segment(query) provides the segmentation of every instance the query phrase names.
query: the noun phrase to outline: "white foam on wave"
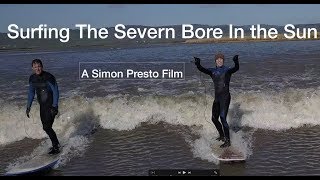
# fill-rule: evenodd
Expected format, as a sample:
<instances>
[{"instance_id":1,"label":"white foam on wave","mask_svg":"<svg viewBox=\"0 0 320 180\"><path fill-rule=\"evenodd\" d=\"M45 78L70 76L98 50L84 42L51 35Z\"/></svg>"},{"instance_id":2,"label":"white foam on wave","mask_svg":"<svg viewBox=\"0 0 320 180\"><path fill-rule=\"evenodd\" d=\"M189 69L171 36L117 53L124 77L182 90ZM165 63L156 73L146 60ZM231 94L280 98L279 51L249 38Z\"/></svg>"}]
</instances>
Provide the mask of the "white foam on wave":
<instances>
[{"instance_id":1,"label":"white foam on wave","mask_svg":"<svg viewBox=\"0 0 320 180\"><path fill-rule=\"evenodd\" d=\"M163 122L174 125L182 125L191 127L191 129L196 128L193 133L198 134L199 138L195 140L185 139L191 145L194 156L210 161L215 162L214 158L210 154L212 147L217 147L219 142L214 141L218 134L211 121L211 109L213 98L212 96L196 96L192 93L188 93L184 95L174 96L113 96L92 98L88 99L80 96L61 100L60 107L60 116L56 118L53 127L61 139L65 140L66 144L70 145L70 151L65 152L67 155L61 163L65 163L68 159L74 155L79 155L82 151L72 151L73 147L86 147L90 141L87 137L98 125L105 129L124 130L132 130L139 126L144 122L154 123ZM320 106L320 89L292 89L281 93L255 91L233 93L228 118L231 129L234 127L240 127L239 130L231 132L231 140L233 145L247 156L251 156L251 132L244 131L240 128L245 126L255 129L282 130L300 127L306 124L311 125L319 125L320 113L318 110ZM16 105L3 103L0 107L1 122L0 133L0 144L5 144L20 140L26 137L36 139L40 139L47 136L42 129L41 122L39 118L39 107L35 104L32 109L31 118L26 120L25 109ZM75 154L68 154L71 152Z\"/></svg>"},{"instance_id":2,"label":"white foam on wave","mask_svg":"<svg viewBox=\"0 0 320 180\"><path fill-rule=\"evenodd\" d=\"M319 125L320 113L319 109L320 107L320 90L309 89L299 90L290 89L280 93L272 92L268 93L258 92L254 92L242 93L235 97L234 104L239 104L243 115L241 119L241 125L260 129L277 130L284 130L292 128L296 128L300 127L304 125L310 125L312 126Z\"/></svg>"},{"instance_id":3,"label":"white foam on wave","mask_svg":"<svg viewBox=\"0 0 320 180\"><path fill-rule=\"evenodd\" d=\"M71 102L67 101L63 101L61 104L61 109L63 108L65 111L60 112L60 116L56 118L53 128L56 132L63 150L60 154L60 158L59 163L55 166L58 167L64 165L72 158L81 156L84 154L85 150L91 141L90 136L97 127L98 126L98 122L92 111L88 107L88 103L85 99L81 98L81 104L79 107L79 99L75 98ZM23 119L26 119L25 114L19 110L15 118L7 115L5 126L1 126L2 130L1 132L7 132L1 134L1 142L4 144L22 139L26 137L37 139L41 139L47 137L42 128L41 122L39 118L39 109L37 105L34 105L32 109L31 118L33 122L32 123L28 122L25 124ZM19 158L8 166L7 169L10 169L40 154L46 154L51 146L51 140L45 139L30 155ZM10 117L12 121L8 121ZM8 110L5 107L4 110Z\"/></svg>"}]
</instances>

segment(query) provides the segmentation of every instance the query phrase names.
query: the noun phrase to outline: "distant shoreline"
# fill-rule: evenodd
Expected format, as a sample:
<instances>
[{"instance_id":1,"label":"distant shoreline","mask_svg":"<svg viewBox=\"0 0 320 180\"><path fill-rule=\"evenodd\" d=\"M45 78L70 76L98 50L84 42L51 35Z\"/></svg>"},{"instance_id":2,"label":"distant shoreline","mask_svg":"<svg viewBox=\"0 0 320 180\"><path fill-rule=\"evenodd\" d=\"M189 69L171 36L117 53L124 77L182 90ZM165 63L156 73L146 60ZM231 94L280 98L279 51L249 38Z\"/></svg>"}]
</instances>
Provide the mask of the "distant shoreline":
<instances>
[{"instance_id":1,"label":"distant shoreline","mask_svg":"<svg viewBox=\"0 0 320 180\"><path fill-rule=\"evenodd\" d=\"M211 43L219 43L238 42L269 42L288 41L303 41L316 40L320 40L320 35L317 36L317 39L311 38L313 39L301 39L295 38L291 39L285 38L286 37L282 34L279 34L277 38L273 39L269 38L265 39L254 39L249 36L245 36L244 38L238 38L234 39L226 38L217 39L213 38L201 39L193 39L187 40L183 43L190 44L194 44Z\"/></svg>"},{"instance_id":2,"label":"distant shoreline","mask_svg":"<svg viewBox=\"0 0 320 180\"><path fill-rule=\"evenodd\" d=\"M156 38L154 39L144 38L128 39L128 38L120 40L112 36L108 40L102 39L88 38L87 34L83 39L79 38L79 29L71 29L68 43L62 43L57 39L15 39L13 40L8 37L7 33L0 32L0 53L17 51L22 52L47 51L59 51L80 50L103 49L110 49L141 48L155 46L159 46L183 44L225 43L242 42L244 43L249 42L268 42L291 41L299 41L320 40L320 23L314 23L312 24L294 24L296 29L315 28L318 30L318 36L314 39L288 39L284 37L284 26L278 25L260 24L260 26L267 29L274 28L278 31L278 37L275 39L266 38L268 39L259 38L261 39L252 39L249 33L251 25L234 26L234 27L241 28L246 32L243 39L231 39L227 36L224 36L220 39L214 39L212 35L207 39L182 39L183 30L181 25L146 26L142 25L126 25L127 28L152 28L156 27L163 28L174 28L177 35L174 39L160 39ZM230 28L228 24L220 25L192 24L195 29L221 28L225 35L229 34ZM111 35L115 33L114 27L106 27ZM301 37L302 31L299 31ZM310 32L311 36L312 32Z\"/></svg>"},{"instance_id":3,"label":"distant shoreline","mask_svg":"<svg viewBox=\"0 0 320 180\"><path fill-rule=\"evenodd\" d=\"M79 45L75 46L57 47L42 47L22 48L9 48L1 49L0 47L0 54L2 53L15 52L19 53L19 52L23 53L24 52L38 52L42 51L46 52L65 51L93 50L99 50L103 49L107 50L124 49L131 48L129 49L136 48L145 48L153 46L161 46L177 44L182 44L182 42L173 42L171 43L160 43L140 44L135 44L117 45L113 46L109 44L103 45Z\"/></svg>"},{"instance_id":4,"label":"distant shoreline","mask_svg":"<svg viewBox=\"0 0 320 180\"><path fill-rule=\"evenodd\" d=\"M205 44L228 43L236 43L259 42L271 42L294 41L313 41L320 40L320 34L317 39L300 39L296 38L290 39L285 38L283 35L279 35L277 39L254 39L248 36L246 36L243 38L232 39L228 38L214 39L216 38L196 39L191 39L183 41L184 40L177 41L159 42L155 43L137 44L132 43L124 44L91 44L85 45L85 44L60 47L59 46L55 47L37 46L30 47L8 48L0 48L0 53L15 52L33 52L46 51L50 52L57 51L63 51L88 50L97 50L101 49L110 50L118 49L137 48L143 48L155 46L175 45L182 44Z\"/></svg>"}]
</instances>

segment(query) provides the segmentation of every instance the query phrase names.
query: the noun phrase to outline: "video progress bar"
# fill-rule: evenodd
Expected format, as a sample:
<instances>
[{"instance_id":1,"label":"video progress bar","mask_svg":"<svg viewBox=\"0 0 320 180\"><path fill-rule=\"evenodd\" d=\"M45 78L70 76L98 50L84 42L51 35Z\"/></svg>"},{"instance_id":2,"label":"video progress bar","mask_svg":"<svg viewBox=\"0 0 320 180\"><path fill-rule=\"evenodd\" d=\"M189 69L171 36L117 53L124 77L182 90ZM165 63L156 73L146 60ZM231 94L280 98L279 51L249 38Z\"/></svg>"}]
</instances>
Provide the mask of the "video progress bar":
<instances>
[{"instance_id":1,"label":"video progress bar","mask_svg":"<svg viewBox=\"0 0 320 180\"><path fill-rule=\"evenodd\" d=\"M155 169L153 170L149 170L149 176L219 176L220 174L219 170L217 169L204 170L188 169Z\"/></svg>"}]
</instances>

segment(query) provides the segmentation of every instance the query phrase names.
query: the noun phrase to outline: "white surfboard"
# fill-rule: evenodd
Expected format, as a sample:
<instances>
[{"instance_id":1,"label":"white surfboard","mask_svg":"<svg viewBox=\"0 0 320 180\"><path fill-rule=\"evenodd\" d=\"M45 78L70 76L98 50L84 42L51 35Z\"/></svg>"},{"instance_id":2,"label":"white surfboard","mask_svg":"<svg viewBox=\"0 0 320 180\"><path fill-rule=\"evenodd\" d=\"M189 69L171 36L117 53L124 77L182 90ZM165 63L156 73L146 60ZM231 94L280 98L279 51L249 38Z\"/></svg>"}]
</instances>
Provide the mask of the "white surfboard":
<instances>
[{"instance_id":1,"label":"white surfboard","mask_svg":"<svg viewBox=\"0 0 320 180\"><path fill-rule=\"evenodd\" d=\"M8 171L5 175L6 176L12 176L25 175L39 173L52 169L58 162L59 160L59 155L52 155L44 154L35 157L19 165L14 167Z\"/></svg>"},{"instance_id":2,"label":"white surfboard","mask_svg":"<svg viewBox=\"0 0 320 180\"><path fill-rule=\"evenodd\" d=\"M225 162L244 162L246 159L244 155L239 151L235 148L231 146L232 147L222 148L218 149L214 148L212 154L214 158L220 161Z\"/></svg>"}]
</instances>

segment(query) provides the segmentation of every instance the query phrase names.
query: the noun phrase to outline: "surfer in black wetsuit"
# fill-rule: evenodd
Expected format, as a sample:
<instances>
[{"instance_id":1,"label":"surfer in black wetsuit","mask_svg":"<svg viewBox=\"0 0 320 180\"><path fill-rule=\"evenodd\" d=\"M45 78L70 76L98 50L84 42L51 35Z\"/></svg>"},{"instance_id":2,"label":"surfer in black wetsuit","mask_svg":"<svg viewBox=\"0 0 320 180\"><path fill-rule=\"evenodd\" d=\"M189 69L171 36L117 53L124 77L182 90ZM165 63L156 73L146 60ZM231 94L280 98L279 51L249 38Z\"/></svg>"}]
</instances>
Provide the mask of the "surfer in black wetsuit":
<instances>
[{"instance_id":1,"label":"surfer in black wetsuit","mask_svg":"<svg viewBox=\"0 0 320 180\"><path fill-rule=\"evenodd\" d=\"M37 99L40 105L40 113L41 121L43 126L43 130L47 133L52 143L52 146L49 151L49 154L56 154L60 152L60 145L56 134L52 127L55 117L58 113L58 108L59 92L57 83L55 77L51 74L43 70L43 65L41 60L36 59L32 61L32 68L34 72L29 79L29 89L27 107L26 114L28 118L30 118L29 114L34 97L36 92L37 96Z\"/></svg>"},{"instance_id":2,"label":"surfer in black wetsuit","mask_svg":"<svg viewBox=\"0 0 320 180\"><path fill-rule=\"evenodd\" d=\"M227 115L231 98L229 90L229 86L230 80L232 74L239 70L239 66L238 55L234 56L233 59L235 66L231 68L224 66L224 55L220 53L215 55L216 68L205 68L200 65L200 59L195 56L195 64L200 71L206 74L210 75L214 83L215 91L215 99L213 103L212 110L212 120L215 126L219 133L219 137L216 140L225 142L219 147L227 147L231 145L229 131L229 126L227 122ZM218 121L220 116L221 123Z\"/></svg>"}]
</instances>

